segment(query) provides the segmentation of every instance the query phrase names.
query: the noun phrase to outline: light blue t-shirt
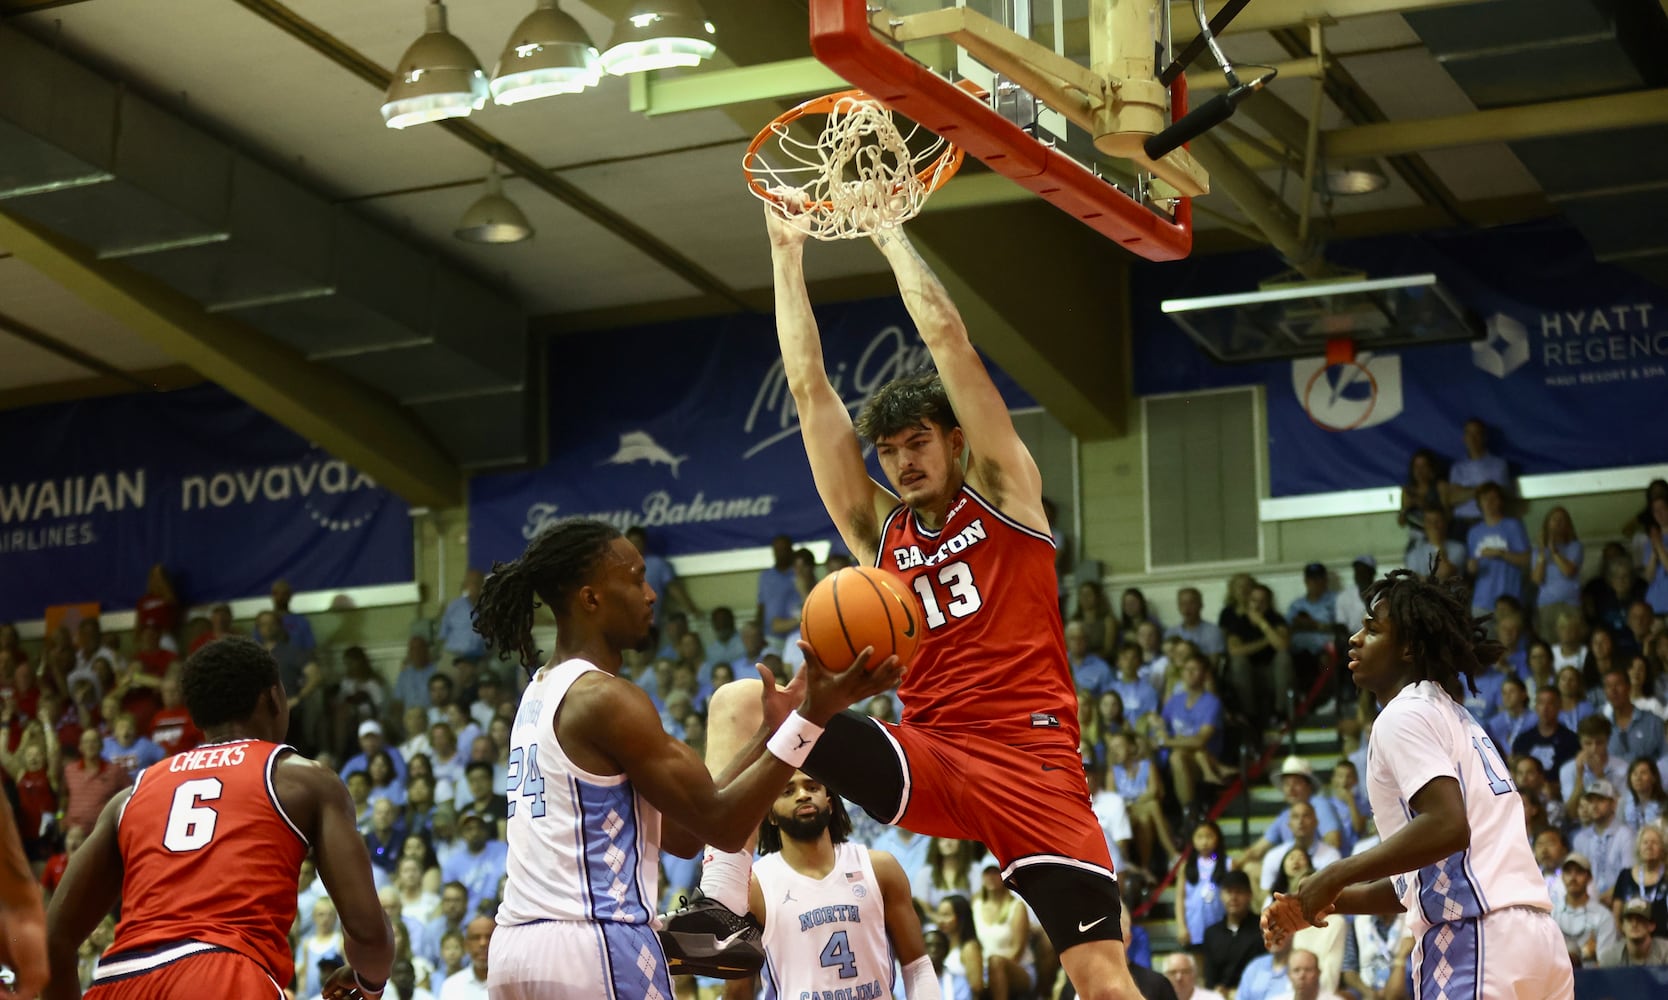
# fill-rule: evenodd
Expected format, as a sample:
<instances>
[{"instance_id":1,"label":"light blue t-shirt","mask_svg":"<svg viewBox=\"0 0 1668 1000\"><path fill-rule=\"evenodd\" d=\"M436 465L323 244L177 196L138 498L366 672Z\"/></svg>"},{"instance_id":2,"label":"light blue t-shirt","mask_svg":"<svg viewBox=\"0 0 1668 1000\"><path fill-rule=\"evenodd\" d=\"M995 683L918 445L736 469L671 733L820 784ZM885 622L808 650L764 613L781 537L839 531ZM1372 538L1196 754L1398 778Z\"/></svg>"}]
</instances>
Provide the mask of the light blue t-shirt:
<instances>
[{"instance_id":1,"label":"light blue t-shirt","mask_svg":"<svg viewBox=\"0 0 1668 1000\"><path fill-rule=\"evenodd\" d=\"M1502 594L1521 599L1523 591L1523 571L1501 557L1486 558L1479 555L1483 549L1497 548L1516 553L1530 551L1531 547L1527 533L1521 521L1515 518L1503 518L1498 524L1477 523L1468 532L1467 545L1469 556L1478 560L1478 570L1472 598L1472 607L1492 611L1496 601Z\"/></svg>"},{"instance_id":2,"label":"light blue t-shirt","mask_svg":"<svg viewBox=\"0 0 1668 1000\"><path fill-rule=\"evenodd\" d=\"M1558 548L1558 553L1575 566L1576 573L1572 575L1564 574L1555 560L1548 555L1548 550L1543 548L1537 553L1537 557L1546 561L1545 581L1539 587L1538 603L1543 606L1553 604L1580 605L1580 572L1583 560L1583 546L1579 540L1573 540Z\"/></svg>"},{"instance_id":3,"label":"light blue t-shirt","mask_svg":"<svg viewBox=\"0 0 1668 1000\"><path fill-rule=\"evenodd\" d=\"M1214 727L1214 733L1205 746L1213 754L1220 753L1222 741L1222 707L1217 695L1204 691L1190 707L1187 702L1188 696L1184 693L1172 696L1164 707L1162 715L1170 735L1184 737L1196 735L1207 725Z\"/></svg>"},{"instance_id":4,"label":"light blue t-shirt","mask_svg":"<svg viewBox=\"0 0 1668 1000\"><path fill-rule=\"evenodd\" d=\"M1307 614L1319 624L1336 624L1336 593L1328 591L1318 599L1310 600L1306 594L1297 598L1289 604L1286 616L1289 624L1300 614ZM1291 633L1292 646L1302 652L1318 655L1334 640L1330 632L1301 631L1294 628Z\"/></svg>"}]
</instances>

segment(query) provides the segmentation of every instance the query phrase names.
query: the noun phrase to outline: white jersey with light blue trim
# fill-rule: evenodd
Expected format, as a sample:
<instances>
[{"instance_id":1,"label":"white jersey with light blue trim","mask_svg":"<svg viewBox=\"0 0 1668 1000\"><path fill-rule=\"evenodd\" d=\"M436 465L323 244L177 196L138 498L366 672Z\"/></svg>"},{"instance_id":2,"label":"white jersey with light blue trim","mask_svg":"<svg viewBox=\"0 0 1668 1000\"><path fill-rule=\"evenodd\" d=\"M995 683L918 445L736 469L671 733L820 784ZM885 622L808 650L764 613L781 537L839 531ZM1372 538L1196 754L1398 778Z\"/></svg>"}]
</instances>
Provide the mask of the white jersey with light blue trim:
<instances>
[{"instance_id":1,"label":"white jersey with light blue trim","mask_svg":"<svg viewBox=\"0 0 1668 1000\"><path fill-rule=\"evenodd\" d=\"M765 904L764 946L766 951L763 1000L882 1000L892 995L895 963L885 923L885 903L866 847L847 842L835 846L835 866L820 880L795 872L778 852L763 856L752 867Z\"/></svg>"},{"instance_id":2,"label":"white jersey with light blue trim","mask_svg":"<svg viewBox=\"0 0 1668 1000\"><path fill-rule=\"evenodd\" d=\"M555 735L554 718L572 684L582 675L600 669L585 660L575 659L539 669L523 694L511 733L511 751L505 790L508 801L506 885L497 924L511 926L547 920L588 921L602 923L649 924L658 898L661 815L636 792L624 774L597 775L577 767L562 750Z\"/></svg>"},{"instance_id":3,"label":"white jersey with light blue trim","mask_svg":"<svg viewBox=\"0 0 1668 1000\"><path fill-rule=\"evenodd\" d=\"M1367 774L1369 799L1381 838L1387 842L1414 818L1410 800L1429 780L1451 776L1459 781L1470 829L1470 846L1437 863L1395 878L1394 885L1418 935L1435 925L1473 918L1516 905L1551 912L1551 901L1526 837L1523 808L1503 756L1468 711L1434 682L1426 680L1407 686L1386 705L1371 730Z\"/></svg>"}]
</instances>

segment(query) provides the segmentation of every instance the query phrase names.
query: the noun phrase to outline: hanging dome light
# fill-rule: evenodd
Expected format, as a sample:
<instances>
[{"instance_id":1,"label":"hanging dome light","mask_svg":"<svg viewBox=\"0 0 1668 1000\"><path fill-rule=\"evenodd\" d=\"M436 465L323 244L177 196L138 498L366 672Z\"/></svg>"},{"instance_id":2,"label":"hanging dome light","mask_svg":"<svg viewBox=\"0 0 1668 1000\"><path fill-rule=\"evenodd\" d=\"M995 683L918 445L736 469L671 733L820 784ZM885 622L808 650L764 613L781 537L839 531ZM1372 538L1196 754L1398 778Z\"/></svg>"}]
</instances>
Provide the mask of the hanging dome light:
<instances>
[{"instance_id":1,"label":"hanging dome light","mask_svg":"<svg viewBox=\"0 0 1668 1000\"><path fill-rule=\"evenodd\" d=\"M489 244L502 244L519 242L532 237L534 233L532 226L520 208L503 194L501 181L495 162L485 182L486 192L467 209L454 232L456 237L467 242Z\"/></svg>"},{"instance_id":2,"label":"hanging dome light","mask_svg":"<svg viewBox=\"0 0 1668 1000\"><path fill-rule=\"evenodd\" d=\"M428 5L426 12L427 25L425 33L410 46L402 57L381 109L386 125L396 129L447 118L467 116L470 112L483 107L488 95L488 83L478 62L465 44L447 31L445 5L437 0Z\"/></svg>"},{"instance_id":3,"label":"hanging dome light","mask_svg":"<svg viewBox=\"0 0 1668 1000\"><path fill-rule=\"evenodd\" d=\"M503 106L554 95L580 92L597 84L603 76L598 51L584 30L574 18L558 9L556 0L537 0L537 6L512 32L494 71L490 87L495 102Z\"/></svg>"},{"instance_id":4,"label":"hanging dome light","mask_svg":"<svg viewBox=\"0 0 1668 1000\"><path fill-rule=\"evenodd\" d=\"M602 67L608 74L619 75L675 67L696 65L714 54L717 48L711 40L716 31L696 0L635 0L624 17L617 24L608 48L601 56Z\"/></svg>"}]
</instances>

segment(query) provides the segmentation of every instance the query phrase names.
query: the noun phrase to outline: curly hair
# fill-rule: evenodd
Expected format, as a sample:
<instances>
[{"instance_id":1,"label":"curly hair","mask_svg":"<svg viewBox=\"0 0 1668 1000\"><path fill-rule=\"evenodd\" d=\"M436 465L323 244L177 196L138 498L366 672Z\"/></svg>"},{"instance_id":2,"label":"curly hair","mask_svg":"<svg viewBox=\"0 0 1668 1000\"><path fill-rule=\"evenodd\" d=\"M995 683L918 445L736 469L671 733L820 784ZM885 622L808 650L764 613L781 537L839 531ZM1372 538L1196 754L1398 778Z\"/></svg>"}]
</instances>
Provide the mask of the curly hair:
<instances>
[{"instance_id":1,"label":"curly hair","mask_svg":"<svg viewBox=\"0 0 1668 1000\"><path fill-rule=\"evenodd\" d=\"M1406 648L1421 679L1433 680L1457 701L1465 701L1466 692L1479 693L1474 677L1499 660L1505 649L1500 643L1488 637L1486 627L1493 614L1472 618L1468 590L1462 579L1443 581L1400 568L1371 584L1362 596L1368 607L1376 609L1382 603L1397 640Z\"/></svg>"},{"instance_id":2,"label":"curly hair","mask_svg":"<svg viewBox=\"0 0 1668 1000\"><path fill-rule=\"evenodd\" d=\"M885 384L870 397L855 422L856 432L865 440L873 442L918 425L925 419L938 425L946 432L960 425L951 405L947 393L937 372L931 370L917 374L901 376Z\"/></svg>"},{"instance_id":3,"label":"curly hair","mask_svg":"<svg viewBox=\"0 0 1668 1000\"><path fill-rule=\"evenodd\" d=\"M246 721L254 712L262 694L280 684L278 665L269 651L263 646L246 638L229 636L203 646L186 660L181 681L184 700L193 723L202 730L232 722Z\"/></svg>"},{"instance_id":4,"label":"curly hair","mask_svg":"<svg viewBox=\"0 0 1668 1000\"><path fill-rule=\"evenodd\" d=\"M500 660L508 659L513 650L523 668L530 672L541 664L541 655L533 640L534 611L542 604L558 610L584 582L621 532L603 521L574 518L555 523L534 537L520 557L507 563L495 562L483 585L473 613L473 626Z\"/></svg>"}]
</instances>

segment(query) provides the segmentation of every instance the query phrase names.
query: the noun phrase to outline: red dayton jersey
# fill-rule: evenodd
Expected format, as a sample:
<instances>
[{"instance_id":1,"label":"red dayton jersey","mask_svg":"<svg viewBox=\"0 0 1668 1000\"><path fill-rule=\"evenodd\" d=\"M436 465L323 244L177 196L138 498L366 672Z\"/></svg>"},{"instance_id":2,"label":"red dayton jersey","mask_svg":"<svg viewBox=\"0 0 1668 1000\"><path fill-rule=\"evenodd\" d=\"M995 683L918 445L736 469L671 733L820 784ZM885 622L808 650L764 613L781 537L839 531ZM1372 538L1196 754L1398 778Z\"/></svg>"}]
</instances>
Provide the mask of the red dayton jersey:
<instances>
[{"instance_id":1,"label":"red dayton jersey","mask_svg":"<svg viewBox=\"0 0 1668 1000\"><path fill-rule=\"evenodd\" d=\"M278 984L289 984L294 970L288 935L297 913L299 869L309 846L275 799L271 774L280 754L293 748L255 740L241 740L202 746L167 759L142 771L119 819L118 842L124 870L123 911L108 956L190 941L225 947L258 962Z\"/></svg>"},{"instance_id":2,"label":"red dayton jersey","mask_svg":"<svg viewBox=\"0 0 1668 1000\"><path fill-rule=\"evenodd\" d=\"M1012 521L965 484L951 501L942 530L929 532L903 504L893 510L882 527L877 566L900 577L921 602L927 631L898 692L904 706L903 722L933 728L956 728L1010 745L1063 744L1076 754L1079 735L1075 685L1066 654L1057 595L1054 542L1050 536Z\"/></svg>"}]
</instances>

